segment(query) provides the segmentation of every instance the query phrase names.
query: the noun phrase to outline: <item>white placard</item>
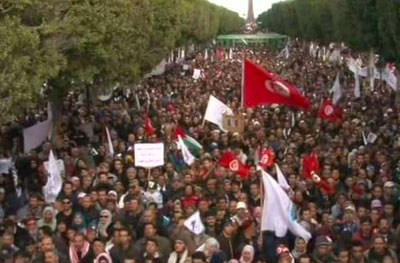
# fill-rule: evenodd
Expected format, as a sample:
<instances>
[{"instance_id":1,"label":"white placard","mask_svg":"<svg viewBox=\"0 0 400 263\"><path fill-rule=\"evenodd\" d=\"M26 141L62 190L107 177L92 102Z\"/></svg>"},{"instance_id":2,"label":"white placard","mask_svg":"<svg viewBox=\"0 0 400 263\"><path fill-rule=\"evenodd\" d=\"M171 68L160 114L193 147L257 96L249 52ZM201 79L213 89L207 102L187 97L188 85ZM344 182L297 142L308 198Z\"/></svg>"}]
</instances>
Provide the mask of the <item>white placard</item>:
<instances>
[{"instance_id":1,"label":"white placard","mask_svg":"<svg viewBox=\"0 0 400 263\"><path fill-rule=\"evenodd\" d=\"M9 174L9 169L12 168L12 159L10 158L8 159L0 159L0 175L3 174Z\"/></svg>"},{"instance_id":2,"label":"white placard","mask_svg":"<svg viewBox=\"0 0 400 263\"><path fill-rule=\"evenodd\" d=\"M146 143L142 144L135 144L134 146L135 160L135 166L149 168L151 168L164 165L164 144L162 143Z\"/></svg>"}]
</instances>

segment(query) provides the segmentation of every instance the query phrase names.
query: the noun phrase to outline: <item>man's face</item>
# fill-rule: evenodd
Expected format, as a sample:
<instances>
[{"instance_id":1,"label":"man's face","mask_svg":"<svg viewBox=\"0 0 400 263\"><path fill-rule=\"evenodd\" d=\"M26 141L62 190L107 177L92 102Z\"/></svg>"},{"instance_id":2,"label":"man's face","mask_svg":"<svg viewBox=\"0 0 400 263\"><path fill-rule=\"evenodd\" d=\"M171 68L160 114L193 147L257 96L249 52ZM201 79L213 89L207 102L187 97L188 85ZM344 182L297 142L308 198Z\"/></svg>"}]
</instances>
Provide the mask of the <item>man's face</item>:
<instances>
[{"instance_id":1,"label":"man's face","mask_svg":"<svg viewBox=\"0 0 400 263\"><path fill-rule=\"evenodd\" d=\"M381 238L376 238L373 244L373 249L374 247L375 252L379 253L383 253L385 249L385 243L383 239Z\"/></svg>"},{"instance_id":2,"label":"man's face","mask_svg":"<svg viewBox=\"0 0 400 263\"><path fill-rule=\"evenodd\" d=\"M149 224L145 226L144 233L146 237L151 237L155 235L156 231L153 225Z\"/></svg>"},{"instance_id":3,"label":"man's face","mask_svg":"<svg viewBox=\"0 0 400 263\"><path fill-rule=\"evenodd\" d=\"M32 197L29 199L29 203L30 207L34 208L38 207L39 203L38 199L36 197Z\"/></svg>"},{"instance_id":4,"label":"man's face","mask_svg":"<svg viewBox=\"0 0 400 263\"><path fill-rule=\"evenodd\" d=\"M304 258L300 259L299 263L311 263L311 259L309 258Z\"/></svg>"},{"instance_id":5,"label":"man's face","mask_svg":"<svg viewBox=\"0 0 400 263\"><path fill-rule=\"evenodd\" d=\"M84 240L85 241L83 237L81 236L75 236L73 240L74 247L79 250L83 248L84 244Z\"/></svg>"},{"instance_id":6,"label":"man's face","mask_svg":"<svg viewBox=\"0 0 400 263\"><path fill-rule=\"evenodd\" d=\"M146 246L146 252L153 255L154 254L157 252L157 245L152 241L147 241Z\"/></svg>"},{"instance_id":7,"label":"man's face","mask_svg":"<svg viewBox=\"0 0 400 263\"><path fill-rule=\"evenodd\" d=\"M211 227L215 226L216 222L216 220L215 216L210 216L206 217L206 224Z\"/></svg>"},{"instance_id":8,"label":"man's face","mask_svg":"<svg viewBox=\"0 0 400 263\"><path fill-rule=\"evenodd\" d=\"M41 243L41 248L43 252L53 251L52 250L54 249L54 245L52 239L50 238L44 238Z\"/></svg>"},{"instance_id":9,"label":"man's face","mask_svg":"<svg viewBox=\"0 0 400 263\"><path fill-rule=\"evenodd\" d=\"M359 259L363 258L363 250L361 246L356 246L352 248L352 258L356 259L357 260L361 260Z\"/></svg>"},{"instance_id":10,"label":"man's face","mask_svg":"<svg viewBox=\"0 0 400 263\"><path fill-rule=\"evenodd\" d=\"M14 239L12 235L8 234L4 234L2 240L1 244L4 246L10 246L14 243Z\"/></svg>"},{"instance_id":11,"label":"man's face","mask_svg":"<svg viewBox=\"0 0 400 263\"><path fill-rule=\"evenodd\" d=\"M341 251L338 256L338 259L339 263L348 263L349 261L349 255L348 251Z\"/></svg>"},{"instance_id":12,"label":"man's face","mask_svg":"<svg viewBox=\"0 0 400 263\"><path fill-rule=\"evenodd\" d=\"M121 231L119 236L119 240L121 244L125 244L130 242L130 237L127 231Z\"/></svg>"},{"instance_id":13,"label":"man's face","mask_svg":"<svg viewBox=\"0 0 400 263\"><path fill-rule=\"evenodd\" d=\"M44 262L47 263L58 263L58 256L52 251L50 252L46 252L45 254L45 258Z\"/></svg>"}]
</instances>

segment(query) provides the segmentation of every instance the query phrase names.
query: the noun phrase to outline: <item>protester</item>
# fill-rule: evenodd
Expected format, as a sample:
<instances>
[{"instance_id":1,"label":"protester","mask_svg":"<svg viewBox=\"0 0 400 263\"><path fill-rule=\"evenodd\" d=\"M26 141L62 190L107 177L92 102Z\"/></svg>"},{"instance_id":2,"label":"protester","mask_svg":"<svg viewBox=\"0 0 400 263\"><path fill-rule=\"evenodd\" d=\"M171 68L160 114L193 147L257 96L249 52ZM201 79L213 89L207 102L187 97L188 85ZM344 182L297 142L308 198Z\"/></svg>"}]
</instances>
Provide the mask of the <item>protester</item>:
<instances>
[{"instance_id":1,"label":"protester","mask_svg":"<svg viewBox=\"0 0 400 263\"><path fill-rule=\"evenodd\" d=\"M397 263L399 254L399 225L400 141L398 136L400 120L397 108L397 95L383 78L375 78L373 88L368 78L360 78L360 96L355 96L355 78L345 61L353 51L343 48L341 63L329 63L328 54L315 56L309 52L309 43L292 40L288 58L277 57L277 51L267 46L246 46L232 48L231 57L220 52L218 60L209 47L207 59L202 49L187 55L186 59L169 64L164 74L145 78L133 87L116 88L107 99L81 91L71 91L64 99L59 122L54 128L51 142L44 142L41 147L23 153L22 143L9 143L22 140L21 130L46 117L44 107L26 114L26 118L1 128L0 155L1 159L13 158L18 178L5 171L0 177L1 260L21 262L78 263L85 262L108 263L159 262L179 263L198 262L307 262ZM241 106L242 58L247 58L291 83L310 100L310 111L305 111L279 104L245 108ZM273 162L268 166L262 159L265 151L279 167L288 184L283 189L293 203L291 214L312 236L309 241L290 232L279 238L272 231L260 231L267 211L263 211L265 190L262 183L260 167L278 180L278 173ZM243 131L227 131L204 117L211 94L243 120ZM142 168L134 164L142 156L135 156L135 147L142 143L164 143L164 166ZM304 176L303 157L315 152L320 165L319 178ZM228 153L232 153L238 165L247 171L246 177L219 162ZM328 111L320 109L332 95L342 114L327 118ZM368 64L367 54L356 54L360 70ZM62 185L52 184L51 178L58 172ZM198 211L199 221L186 221ZM194 69L200 69L200 78L192 78ZM58 164L49 169L52 154ZM341 83L340 97L335 83ZM316 54L323 54L319 47ZM333 95L328 91L334 86Z\"/></svg>"}]
</instances>

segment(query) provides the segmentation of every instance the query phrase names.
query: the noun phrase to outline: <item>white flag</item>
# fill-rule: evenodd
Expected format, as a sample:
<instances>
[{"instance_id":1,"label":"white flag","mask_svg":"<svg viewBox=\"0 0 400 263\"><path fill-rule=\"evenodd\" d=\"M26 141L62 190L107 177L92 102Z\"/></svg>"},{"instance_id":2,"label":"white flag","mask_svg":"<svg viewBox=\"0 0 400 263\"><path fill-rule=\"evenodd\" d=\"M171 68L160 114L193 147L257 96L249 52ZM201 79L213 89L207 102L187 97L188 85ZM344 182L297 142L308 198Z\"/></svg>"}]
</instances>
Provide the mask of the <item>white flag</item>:
<instances>
[{"instance_id":1,"label":"white flag","mask_svg":"<svg viewBox=\"0 0 400 263\"><path fill-rule=\"evenodd\" d=\"M50 150L48 165L44 165L47 166L48 177L46 185L44 187L44 191L45 199L46 203L54 203L58 195L62 188L62 182L61 173L57 160L56 160L52 150Z\"/></svg>"},{"instance_id":2,"label":"white flag","mask_svg":"<svg viewBox=\"0 0 400 263\"><path fill-rule=\"evenodd\" d=\"M342 97L342 93L340 81L340 76L339 72L338 72L333 86L331 90L332 94L333 92L332 100L333 104L335 104L336 105L341 97Z\"/></svg>"},{"instance_id":3,"label":"white flag","mask_svg":"<svg viewBox=\"0 0 400 263\"><path fill-rule=\"evenodd\" d=\"M181 150L183 158L186 164L190 165L194 162L195 158L190 152L184 143L181 137L181 136L178 135L178 148Z\"/></svg>"},{"instance_id":4,"label":"white flag","mask_svg":"<svg viewBox=\"0 0 400 263\"><path fill-rule=\"evenodd\" d=\"M204 232L205 231L205 227L202 222L200 216L200 212L198 211L191 216L185 220L184 225L192 232L197 235L198 235Z\"/></svg>"},{"instance_id":5,"label":"white flag","mask_svg":"<svg viewBox=\"0 0 400 263\"><path fill-rule=\"evenodd\" d=\"M233 115L233 111L227 106L216 98L214 96L210 95L210 96L204 119L217 125L222 130L226 132L227 131L223 129L223 114Z\"/></svg>"},{"instance_id":6,"label":"white flag","mask_svg":"<svg viewBox=\"0 0 400 263\"><path fill-rule=\"evenodd\" d=\"M111 156L114 156L114 150L113 146L112 141L108 127L106 127L107 140L108 144L108 149Z\"/></svg>"},{"instance_id":7,"label":"white flag","mask_svg":"<svg viewBox=\"0 0 400 263\"><path fill-rule=\"evenodd\" d=\"M360 98L361 96L360 82L358 70L358 66L355 61L356 60L352 59L354 61L355 67L355 74L354 72L355 84L354 95L356 98Z\"/></svg>"},{"instance_id":8,"label":"white flag","mask_svg":"<svg viewBox=\"0 0 400 263\"><path fill-rule=\"evenodd\" d=\"M387 67L386 67L383 72L382 74L382 78L395 92L397 89L397 78L392 70L391 70Z\"/></svg>"},{"instance_id":9,"label":"white flag","mask_svg":"<svg viewBox=\"0 0 400 263\"><path fill-rule=\"evenodd\" d=\"M284 237L289 229L294 235L301 237L307 241L311 238L311 234L292 217L293 208L293 204L292 202L282 188L269 174L262 170L263 183L265 191L262 214L261 227L261 231L274 231L277 237Z\"/></svg>"},{"instance_id":10,"label":"white flag","mask_svg":"<svg viewBox=\"0 0 400 263\"><path fill-rule=\"evenodd\" d=\"M370 83L370 87L373 92L374 89L374 84L376 76L377 71L375 65L375 54L370 49L369 56L368 74L368 75Z\"/></svg>"},{"instance_id":11,"label":"white flag","mask_svg":"<svg viewBox=\"0 0 400 263\"><path fill-rule=\"evenodd\" d=\"M277 179L280 186L287 192L291 190L291 188L289 184L287 183L286 179L281 170L279 166L275 162L276 171L277 175Z\"/></svg>"},{"instance_id":12,"label":"white flag","mask_svg":"<svg viewBox=\"0 0 400 263\"><path fill-rule=\"evenodd\" d=\"M233 51L231 47L229 50L229 59L232 59L233 57Z\"/></svg>"},{"instance_id":13,"label":"white flag","mask_svg":"<svg viewBox=\"0 0 400 263\"><path fill-rule=\"evenodd\" d=\"M281 51L277 57L278 58L283 58L288 59L290 55L289 53L289 49L287 44Z\"/></svg>"},{"instance_id":14,"label":"white flag","mask_svg":"<svg viewBox=\"0 0 400 263\"><path fill-rule=\"evenodd\" d=\"M202 75L201 69L194 69L192 78L196 80L200 78Z\"/></svg>"},{"instance_id":15,"label":"white flag","mask_svg":"<svg viewBox=\"0 0 400 263\"><path fill-rule=\"evenodd\" d=\"M208 58L208 49L205 49L205 53L204 58L206 61Z\"/></svg>"},{"instance_id":16,"label":"white flag","mask_svg":"<svg viewBox=\"0 0 400 263\"><path fill-rule=\"evenodd\" d=\"M368 143L367 139L365 135L364 131L362 131L362 136L364 145L367 145Z\"/></svg>"}]
</instances>

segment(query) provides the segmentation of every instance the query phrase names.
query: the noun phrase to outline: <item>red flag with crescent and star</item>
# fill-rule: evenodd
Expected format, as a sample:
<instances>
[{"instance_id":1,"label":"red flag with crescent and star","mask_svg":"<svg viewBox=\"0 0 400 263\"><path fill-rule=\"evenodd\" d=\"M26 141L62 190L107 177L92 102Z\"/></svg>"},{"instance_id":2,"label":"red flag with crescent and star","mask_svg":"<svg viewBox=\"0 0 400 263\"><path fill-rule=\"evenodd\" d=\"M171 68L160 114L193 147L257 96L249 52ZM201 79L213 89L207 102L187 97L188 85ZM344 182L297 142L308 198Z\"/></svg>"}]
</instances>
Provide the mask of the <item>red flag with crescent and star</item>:
<instances>
[{"instance_id":1,"label":"red flag with crescent and star","mask_svg":"<svg viewBox=\"0 0 400 263\"><path fill-rule=\"evenodd\" d=\"M271 166L275 163L275 155L274 151L270 148L264 148L260 150L259 158L259 162L258 164L264 169L265 169Z\"/></svg>"},{"instance_id":2,"label":"red flag with crescent and star","mask_svg":"<svg viewBox=\"0 0 400 263\"><path fill-rule=\"evenodd\" d=\"M318 157L315 152L310 153L310 154L303 156L303 174L306 178L310 179L320 188L324 190L329 194L333 194L334 193L334 189L324 180L318 174L320 170L320 164L318 158Z\"/></svg>"},{"instance_id":3,"label":"red flag with crescent and star","mask_svg":"<svg viewBox=\"0 0 400 263\"><path fill-rule=\"evenodd\" d=\"M299 90L292 84L286 81L278 75L272 73L247 59L244 59L243 64L242 94L242 105L245 107L255 107L259 105L282 104L305 110L310 110L310 103L308 98L301 94Z\"/></svg>"},{"instance_id":4,"label":"red flag with crescent and star","mask_svg":"<svg viewBox=\"0 0 400 263\"><path fill-rule=\"evenodd\" d=\"M343 116L342 109L338 106L333 104L331 100L327 99L325 99L322 103L320 108L319 111L319 115L322 119L326 119L329 121L334 122L343 118Z\"/></svg>"},{"instance_id":5,"label":"red flag with crescent and star","mask_svg":"<svg viewBox=\"0 0 400 263\"><path fill-rule=\"evenodd\" d=\"M233 152L229 151L226 151L221 157L219 161L219 164L224 167L229 169L234 172L238 173L242 178L247 178L249 175L249 167L245 164L244 164L237 158Z\"/></svg>"}]
</instances>

